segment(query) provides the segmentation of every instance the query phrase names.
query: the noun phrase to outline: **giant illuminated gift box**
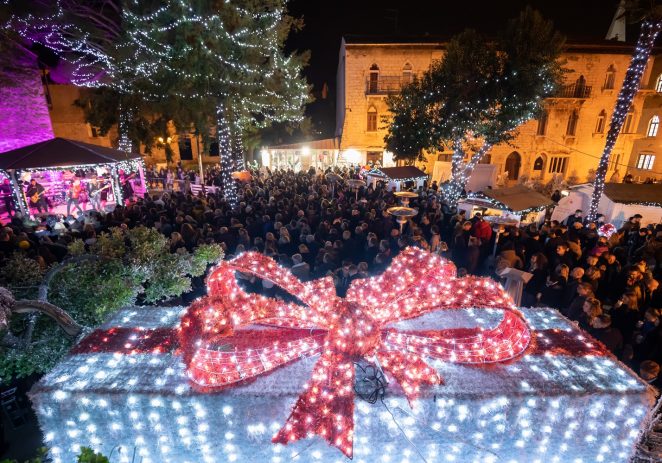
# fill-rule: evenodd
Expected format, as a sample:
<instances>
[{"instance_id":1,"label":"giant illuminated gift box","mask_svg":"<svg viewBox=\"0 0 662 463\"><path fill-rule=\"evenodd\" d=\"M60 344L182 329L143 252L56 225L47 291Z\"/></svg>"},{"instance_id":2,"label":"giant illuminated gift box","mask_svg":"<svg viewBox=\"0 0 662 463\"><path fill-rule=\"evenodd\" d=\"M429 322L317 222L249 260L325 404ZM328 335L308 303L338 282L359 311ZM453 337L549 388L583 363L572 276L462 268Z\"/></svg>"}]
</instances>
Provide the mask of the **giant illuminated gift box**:
<instances>
[{"instance_id":1,"label":"giant illuminated gift box","mask_svg":"<svg viewBox=\"0 0 662 463\"><path fill-rule=\"evenodd\" d=\"M412 409L406 397L410 384L387 373L388 383L382 400L379 389L383 375L360 360L356 370L356 394L351 391L353 410L349 417L331 414L339 429L353 423L353 443L348 449L331 440L319 425L305 435L288 437L289 444L272 443L272 437L295 431L291 419L303 396L319 385L315 365L321 358L290 338L291 329L274 341L272 328L248 325L233 333L246 344L266 336L272 345L279 342L281 352L296 347L298 354L284 365L268 372L270 359L262 356L260 366L243 373L243 381L215 390L214 384L204 384L214 377L213 363L198 362L197 368L209 368L209 376L201 376L177 343L186 343L178 327L185 308L134 308L121 311L76 346L73 352L31 390L31 397L54 462L71 463L81 446L90 446L111 456L111 461L174 462L347 462L347 452L358 462L621 462L628 461L654 401L654 391L568 320L551 309L521 309L530 339L522 356L505 361L486 363L441 360L426 356L426 361L443 380L443 384L421 387ZM448 335L480 327L487 333L506 319L502 308L449 308L391 324L389 334L426 337L437 331ZM467 287L457 286L448 300L457 299L458 292L477 292L474 286L484 284L477 279ZM218 355L229 355L235 364L243 361L221 345ZM319 415L307 419L317 422L327 411L320 408ZM307 330L312 337L319 336L318 331ZM210 301L209 316L216 318Z\"/></svg>"}]
</instances>

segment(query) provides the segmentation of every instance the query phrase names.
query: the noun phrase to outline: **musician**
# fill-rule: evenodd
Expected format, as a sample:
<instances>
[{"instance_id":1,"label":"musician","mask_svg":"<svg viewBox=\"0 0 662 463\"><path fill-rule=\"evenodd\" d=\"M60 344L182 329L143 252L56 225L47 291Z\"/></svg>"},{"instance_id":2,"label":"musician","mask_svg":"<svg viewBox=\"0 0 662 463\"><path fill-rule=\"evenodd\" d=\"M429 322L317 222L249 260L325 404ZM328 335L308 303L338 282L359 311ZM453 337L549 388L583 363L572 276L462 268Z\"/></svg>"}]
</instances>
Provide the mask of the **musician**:
<instances>
[{"instance_id":1,"label":"musician","mask_svg":"<svg viewBox=\"0 0 662 463\"><path fill-rule=\"evenodd\" d=\"M2 197L4 203L5 209L10 217L14 215L14 206L13 195L10 180L6 177L0 185L0 197Z\"/></svg>"},{"instance_id":2,"label":"musician","mask_svg":"<svg viewBox=\"0 0 662 463\"><path fill-rule=\"evenodd\" d=\"M82 191L83 187L79 179L75 178L69 189L67 197L67 206L66 215L69 216L71 207L73 205L77 208L80 214L83 214L84 212L80 205Z\"/></svg>"},{"instance_id":3,"label":"musician","mask_svg":"<svg viewBox=\"0 0 662 463\"><path fill-rule=\"evenodd\" d=\"M109 185L103 186L95 176L89 181L88 187L89 199L93 209L96 211L102 212L104 210L104 206L102 206L102 201L105 191L111 186Z\"/></svg>"},{"instance_id":4,"label":"musician","mask_svg":"<svg viewBox=\"0 0 662 463\"><path fill-rule=\"evenodd\" d=\"M29 207L36 208L39 214L44 212L48 214L49 210L45 197L46 189L40 184L33 177L30 182L25 195L29 198Z\"/></svg>"},{"instance_id":5,"label":"musician","mask_svg":"<svg viewBox=\"0 0 662 463\"><path fill-rule=\"evenodd\" d=\"M133 187L130 181L135 175L135 174L126 175L122 170L118 173L120 174L119 178L121 186L122 195L126 204L124 205L129 205L133 200L134 192Z\"/></svg>"}]
</instances>

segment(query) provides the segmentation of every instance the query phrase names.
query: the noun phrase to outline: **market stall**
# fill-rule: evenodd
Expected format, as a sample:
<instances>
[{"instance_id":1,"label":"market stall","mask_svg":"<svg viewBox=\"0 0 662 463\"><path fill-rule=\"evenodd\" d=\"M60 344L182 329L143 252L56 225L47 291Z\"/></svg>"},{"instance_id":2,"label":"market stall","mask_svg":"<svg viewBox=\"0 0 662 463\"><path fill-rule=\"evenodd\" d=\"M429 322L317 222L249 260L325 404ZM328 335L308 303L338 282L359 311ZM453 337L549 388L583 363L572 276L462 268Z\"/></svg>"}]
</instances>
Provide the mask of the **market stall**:
<instances>
[{"instance_id":1,"label":"market stall","mask_svg":"<svg viewBox=\"0 0 662 463\"><path fill-rule=\"evenodd\" d=\"M479 212L490 222L502 224L517 225L521 223L541 223L544 219L546 209L554 205L552 200L538 192L522 185L517 185L509 188L487 189L481 192L473 193L459 202L458 209L467 211L468 219Z\"/></svg>"},{"instance_id":2,"label":"market stall","mask_svg":"<svg viewBox=\"0 0 662 463\"><path fill-rule=\"evenodd\" d=\"M417 167L411 166L403 166L399 167L387 167L375 168L369 171L366 175L368 185L374 186L380 181L387 184L387 188L390 192L394 187L397 192L406 189L411 189L415 190L424 186L425 181L428 180L428 175Z\"/></svg>"},{"instance_id":3,"label":"market stall","mask_svg":"<svg viewBox=\"0 0 662 463\"><path fill-rule=\"evenodd\" d=\"M642 223L646 224L653 223L658 223L662 221L662 184L640 184L618 183L606 183L603 195L598 206L598 213L605 215L605 222L612 223L616 228L620 228L623 223L636 214L642 215ZM560 200L552 215L552 219L562 221L579 209L588 212L593 190L593 186L589 184L581 184L567 190L567 195Z\"/></svg>"},{"instance_id":4,"label":"market stall","mask_svg":"<svg viewBox=\"0 0 662 463\"><path fill-rule=\"evenodd\" d=\"M71 191L76 191L77 202L93 199L90 192L94 191L104 195L104 208L111 208L123 201L123 192L132 191L139 196L145 192L144 170L142 157L136 153L127 153L114 149L62 138L53 139L26 146L0 154L0 182L10 184L13 209L27 215L31 214L30 206L39 201L48 212L61 214L67 211L65 204L71 196ZM79 201L77 189L82 193Z\"/></svg>"}]
</instances>

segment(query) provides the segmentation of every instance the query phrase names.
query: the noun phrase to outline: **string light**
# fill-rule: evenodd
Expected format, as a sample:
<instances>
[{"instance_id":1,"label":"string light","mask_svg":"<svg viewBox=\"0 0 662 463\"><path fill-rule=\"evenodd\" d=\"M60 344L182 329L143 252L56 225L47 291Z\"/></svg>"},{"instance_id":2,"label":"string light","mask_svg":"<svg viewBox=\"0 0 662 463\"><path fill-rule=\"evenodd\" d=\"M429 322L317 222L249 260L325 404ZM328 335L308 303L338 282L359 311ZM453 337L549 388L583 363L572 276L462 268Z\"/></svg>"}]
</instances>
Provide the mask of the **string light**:
<instances>
[{"instance_id":1,"label":"string light","mask_svg":"<svg viewBox=\"0 0 662 463\"><path fill-rule=\"evenodd\" d=\"M167 96L189 101L194 99L204 105L206 100L223 101L224 109L217 112L216 132L227 131L222 125L229 124L229 133L218 137L221 169L243 168L242 135L248 127L264 128L274 123L299 122L303 119L303 107L309 97L309 87L301 75L301 61L283 53L282 25L285 3L275 5L270 12L257 4L252 11L229 2L208 14L202 14L187 2L169 0L157 8L134 2L124 3L121 14L121 32L101 43L77 25L67 23L67 13L59 0L56 4L56 14L48 18L12 16L6 25L24 37L48 47L73 64L72 81L75 85L113 88L123 97L135 97L143 100L146 106L163 101L164 95L150 89L167 88ZM120 150L130 150L131 144L128 135L128 122L136 106L120 105ZM229 180L224 182L225 195L230 205L236 205L236 186ZM193 55L198 62L196 66L205 72L191 71L187 62ZM181 43L172 44L172 37L185 37ZM227 112L228 121L221 120ZM228 27L227 22L232 20L232 28ZM199 33L190 34L193 29Z\"/></svg>"},{"instance_id":2,"label":"string light","mask_svg":"<svg viewBox=\"0 0 662 463\"><path fill-rule=\"evenodd\" d=\"M353 282L344 300L336 296L332 280L325 278L304 284L268 257L258 253L244 253L231 261L222 263L211 273L208 282L208 296L195 302L182 319L180 336L183 355L191 381L203 390L212 390L261 375L301 357L319 354L320 358L313 369L312 379L298 399L286 423L274 437L273 442L285 444L316 434L351 458L353 453L354 363L357 359L375 360L402 388L410 404L418 397L423 387L441 383L437 372L424 361L423 357L466 364L498 363L520 356L529 345L530 335L527 325L503 289L490 279L473 277L456 279L454 264L417 248L409 247L394 258L390 267L380 276ZM503 310L503 320L493 329L469 328L432 331L422 336L385 328L388 324L417 317L439 310L455 309L469 306ZM244 292L235 279L235 271L271 281L299 299L305 306ZM290 328L309 328L298 333L298 338L283 332L283 338L252 333L247 347L247 337L234 330L256 323L267 323Z\"/></svg>"},{"instance_id":3,"label":"string light","mask_svg":"<svg viewBox=\"0 0 662 463\"><path fill-rule=\"evenodd\" d=\"M14 200L14 204L21 205L23 210L30 211L23 190L21 179L24 173L57 172L99 169L106 169L110 174L110 182L116 204L121 205L124 199L122 194L121 185L116 180L119 176L120 171L127 172L135 172L141 169L146 170L143 158L136 158L130 160L120 161L113 163L87 164L77 164L64 166L42 167L38 167L26 169L20 169L10 172L0 169L0 174L6 178L12 179L15 174L17 183L11 182L12 193Z\"/></svg>"},{"instance_id":4,"label":"string light","mask_svg":"<svg viewBox=\"0 0 662 463\"><path fill-rule=\"evenodd\" d=\"M615 144L633 100L640 87L642 77L647 65L656 38L662 28L662 21L652 21L644 20L641 26L641 31L629 66L626 72L623 84L619 93L614 111L612 116L604 150L599 162L594 183L594 188L591 199L587 220L592 221L596 220L600 200L604 192L606 174L608 170L611 153Z\"/></svg>"},{"instance_id":5,"label":"string light","mask_svg":"<svg viewBox=\"0 0 662 463\"><path fill-rule=\"evenodd\" d=\"M475 199L480 200L481 203L486 203L488 207L495 209L505 210L522 216L534 212L538 212L542 211L546 209L552 205L551 200L549 205L535 206L519 210L514 210L505 204L498 200L490 197L486 195L482 192L475 192L467 195L467 199Z\"/></svg>"},{"instance_id":6,"label":"string light","mask_svg":"<svg viewBox=\"0 0 662 463\"><path fill-rule=\"evenodd\" d=\"M654 391L588 336L551 308L521 309L534 340L521 360L483 367L450 363L425 356L436 371L445 373L445 384L423 392L412 411L397 382L388 383L385 398L373 406L357 398L353 416L357 424L353 444L354 460L387 463L415 460L419 451L428 463L459 461L475 463L518 462L620 462L629 460L655 397ZM286 367L210 395L195 393L177 351L178 326L183 307L130 307L115 314L109 321L78 344L70 354L34 386L30 395L54 463L74 462L81 446L89 446L119 462L130 463L134 454L145 463L168 461L190 463L228 461L259 461L278 463L294 460L340 463L347 460L321 439L292 443L287 447L269 442L271 434L277 432L292 408L292 394L302 389L316 361L306 357ZM426 337L430 330L467 326L497 326L503 315L503 310L468 308L431 313L420 319L397 323L392 327L412 335ZM249 348L263 332L283 348L292 339L323 332L256 326L235 330ZM357 368L357 381L362 381L361 368Z\"/></svg>"}]
</instances>

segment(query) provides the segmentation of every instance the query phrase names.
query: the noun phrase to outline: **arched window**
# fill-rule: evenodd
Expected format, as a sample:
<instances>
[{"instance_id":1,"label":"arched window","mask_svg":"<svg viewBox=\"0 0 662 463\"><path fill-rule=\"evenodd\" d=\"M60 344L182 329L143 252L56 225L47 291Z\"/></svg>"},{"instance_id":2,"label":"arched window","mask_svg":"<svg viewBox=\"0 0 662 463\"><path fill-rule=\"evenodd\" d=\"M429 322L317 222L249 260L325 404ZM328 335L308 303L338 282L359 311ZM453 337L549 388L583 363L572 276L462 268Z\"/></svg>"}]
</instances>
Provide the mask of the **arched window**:
<instances>
[{"instance_id":1,"label":"arched window","mask_svg":"<svg viewBox=\"0 0 662 463\"><path fill-rule=\"evenodd\" d=\"M403 68L402 73L402 81L403 85L410 84L413 80L413 76L412 65L408 63L406 63Z\"/></svg>"},{"instance_id":2,"label":"arched window","mask_svg":"<svg viewBox=\"0 0 662 463\"><path fill-rule=\"evenodd\" d=\"M378 93L379 89L379 68L377 64L373 64L370 68L369 75L369 83L368 85L369 93Z\"/></svg>"},{"instance_id":3,"label":"arched window","mask_svg":"<svg viewBox=\"0 0 662 463\"><path fill-rule=\"evenodd\" d=\"M604 133L606 118L606 114L605 110L603 110L599 113L596 124L595 133Z\"/></svg>"},{"instance_id":4,"label":"arched window","mask_svg":"<svg viewBox=\"0 0 662 463\"><path fill-rule=\"evenodd\" d=\"M655 137L657 134L659 126L660 121L658 116L654 115L650 120L648 125L647 132L647 136L650 137Z\"/></svg>"},{"instance_id":5,"label":"arched window","mask_svg":"<svg viewBox=\"0 0 662 463\"><path fill-rule=\"evenodd\" d=\"M573 110L569 117L566 130L566 136L575 136L578 119L578 114L577 110Z\"/></svg>"},{"instance_id":6,"label":"arched window","mask_svg":"<svg viewBox=\"0 0 662 463\"><path fill-rule=\"evenodd\" d=\"M538 156L535 160L533 166L533 170L536 171L542 171L544 168L544 160L543 156Z\"/></svg>"},{"instance_id":7,"label":"arched window","mask_svg":"<svg viewBox=\"0 0 662 463\"><path fill-rule=\"evenodd\" d=\"M574 94L574 98L585 98L588 96L587 93L586 79L583 75L579 75L581 76L576 80L575 85Z\"/></svg>"},{"instance_id":8,"label":"arched window","mask_svg":"<svg viewBox=\"0 0 662 463\"><path fill-rule=\"evenodd\" d=\"M603 89L607 90L608 89L614 89L615 81L615 77L616 71L614 66L612 63L607 70L604 83Z\"/></svg>"},{"instance_id":9,"label":"arched window","mask_svg":"<svg viewBox=\"0 0 662 463\"><path fill-rule=\"evenodd\" d=\"M367 116L367 131L369 132L373 132L377 131L377 118L378 114L376 109L373 105L368 109Z\"/></svg>"},{"instance_id":10,"label":"arched window","mask_svg":"<svg viewBox=\"0 0 662 463\"><path fill-rule=\"evenodd\" d=\"M544 136L546 133L546 128L548 120L548 112L547 110L543 110L538 120L537 135L540 136Z\"/></svg>"},{"instance_id":11,"label":"arched window","mask_svg":"<svg viewBox=\"0 0 662 463\"><path fill-rule=\"evenodd\" d=\"M655 85L655 91L659 93L662 92L662 74L660 74L657 79Z\"/></svg>"}]
</instances>

